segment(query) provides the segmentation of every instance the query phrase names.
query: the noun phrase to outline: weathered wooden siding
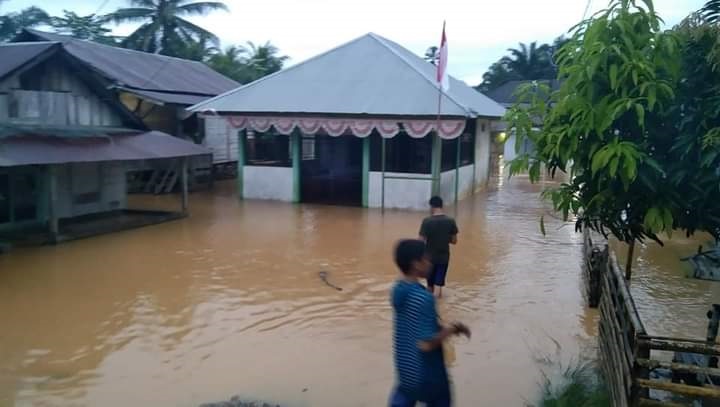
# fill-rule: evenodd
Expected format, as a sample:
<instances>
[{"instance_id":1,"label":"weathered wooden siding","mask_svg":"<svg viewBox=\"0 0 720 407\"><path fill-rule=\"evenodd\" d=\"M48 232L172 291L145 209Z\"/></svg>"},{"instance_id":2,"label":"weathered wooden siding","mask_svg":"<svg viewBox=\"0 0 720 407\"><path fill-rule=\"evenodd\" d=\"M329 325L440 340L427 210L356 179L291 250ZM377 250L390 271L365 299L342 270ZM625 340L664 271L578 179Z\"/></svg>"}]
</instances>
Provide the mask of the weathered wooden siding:
<instances>
[{"instance_id":1,"label":"weathered wooden siding","mask_svg":"<svg viewBox=\"0 0 720 407\"><path fill-rule=\"evenodd\" d=\"M178 111L179 107L163 105L156 105L146 101L143 101L134 95L127 93L120 93L120 100L128 110L133 111L150 129L161 131L179 137L184 137L181 133L181 121L178 117Z\"/></svg>"},{"instance_id":2,"label":"weathered wooden siding","mask_svg":"<svg viewBox=\"0 0 720 407\"><path fill-rule=\"evenodd\" d=\"M217 116L211 116L204 119L205 125L205 136L203 141L203 145L211 150L213 154L213 164L232 162L236 162L238 158L238 140L237 131L234 131L225 118Z\"/></svg>"},{"instance_id":3,"label":"weathered wooden siding","mask_svg":"<svg viewBox=\"0 0 720 407\"><path fill-rule=\"evenodd\" d=\"M0 120L5 120L52 125L83 125L106 126L121 126L123 121L107 101L101 99L73 72L59 61L50 60L27 71L19 73L0 82Z\"/></svg>"},{"instance_id":4,"label":"weathered wooden siding","mask_svg":"<svg viewBox=\"0 0 720 407\"><path fill-rule=\"evenodd\" d=\"M65 218L107 211L127 208L126 179L126 169L124 163L74 163L60 166L57 175L58 191L69 191L59 195L57 203L57 210L59 218Z\"/></svg>"}]
</instances>

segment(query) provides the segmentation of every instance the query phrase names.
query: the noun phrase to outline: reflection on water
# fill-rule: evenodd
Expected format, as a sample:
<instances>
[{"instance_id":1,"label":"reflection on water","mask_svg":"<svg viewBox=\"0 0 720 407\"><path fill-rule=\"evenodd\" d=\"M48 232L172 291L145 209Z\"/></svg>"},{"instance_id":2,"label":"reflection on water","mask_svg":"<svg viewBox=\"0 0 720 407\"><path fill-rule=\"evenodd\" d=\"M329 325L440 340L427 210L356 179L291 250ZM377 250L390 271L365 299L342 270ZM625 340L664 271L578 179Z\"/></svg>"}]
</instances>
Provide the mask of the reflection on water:
<instances>
[{"instance_id":1,"label":"reflection on water","mask_svg":"<svg viewBox=\"0 0 720 407\"><path fill-rule=\"evenodd\" d=\"M101 406L191 406L237 394L299 406L382 406L393 382L389 290L396 275L389 255L396 238L416 236L423 213L349 208L237 201L232 183L218 185L214 192L192 194L190 219L49 247L17 250L0 257L0 406ZM557 220L546 217L547 238L539 234L538 218L549 209L537 198L542 186L532 186L518 177L494 190L464 200L456 212L461 233L452 261L446 297L440 305L444 319L467 321L474 333L472 340L458 339L447 348L459 406L518 406L535 395L539 378L537 360L555 352L557 345L570 358L595 335L596 312L584 309L580 288L580 236ZM674 271L657 271L647 259L651 247L642 250L635 288L657 322L681 331L687 313L664 303L666 290L680 295L689 309L703 309L711 293L704 284L679 281ZM317 275L328 270L330 281L344 289L338 292L324 284ZM689 328L694 332L702 325L699 319Z\"/></svg>"}]
</instances>

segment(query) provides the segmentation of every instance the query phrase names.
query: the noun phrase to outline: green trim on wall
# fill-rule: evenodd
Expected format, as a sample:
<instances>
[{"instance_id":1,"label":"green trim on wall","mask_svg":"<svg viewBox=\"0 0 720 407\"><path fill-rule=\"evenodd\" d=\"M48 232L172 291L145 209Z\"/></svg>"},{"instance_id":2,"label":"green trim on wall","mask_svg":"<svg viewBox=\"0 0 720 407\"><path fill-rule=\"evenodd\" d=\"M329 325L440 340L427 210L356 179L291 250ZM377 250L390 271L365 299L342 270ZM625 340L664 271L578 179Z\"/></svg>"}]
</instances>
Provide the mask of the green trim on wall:
<instances>
[{"instance_id":1,"label":"green trim on wall","mask_svg":"<svg viewBox=\"0 0 720 407\"><path fill-rule=\"evenodd\" d=\"M291 143L293 178L293 202L298 204L301 200L301 187L300 183L301 171L301 134L296 129L291 135Z\"/></svg>"},{"instance_id":2,"label":"green trim on wall","mask_svg":"<svg viewBox=\"0 0 720 407\"><path fill-rule=\"evenodd\" d=\"M442 146L442 140L436 133L431 136L433 137L432 144L431 172L432 176L432 195L436 196L440 194L441 184Z\"/></svg>"},{"instance_id":3,"label":"green trim on wall","mask_svg":"<svg viewBox=\"0 0 720 407\"><path fill-rule=\"evenodd\" d=\"M456 206L459 199L459 171L461 163L461 140L462 136L457 137L456 159L455 168L455 191L454 202Z\"/></svg>"},{"instance_id":4,"label":"green trim on wall","mask_svg":"<svg viewBox=\"0 0 720 407\"><path fill-rule=\"evenodd\" d=\"M245 153L245 139L246 137L245 130L240 130L238 133L238 148L237 171L237 180L236 178L238 198L241 200L244 199L244 175Z\"/></svg>"},{"instance_id":5,"label":"green trim on wall","mask_svg":"<svg viewBox=\"0 0 720 407\"><path fill-rule=\"evenodd\" d=\"M363 154L362 159L362 206L366 208L369 206L369 184L370 162L370 137L366 137L361 141L363 142L362 153Z\"/></svg>"}]
</instances>

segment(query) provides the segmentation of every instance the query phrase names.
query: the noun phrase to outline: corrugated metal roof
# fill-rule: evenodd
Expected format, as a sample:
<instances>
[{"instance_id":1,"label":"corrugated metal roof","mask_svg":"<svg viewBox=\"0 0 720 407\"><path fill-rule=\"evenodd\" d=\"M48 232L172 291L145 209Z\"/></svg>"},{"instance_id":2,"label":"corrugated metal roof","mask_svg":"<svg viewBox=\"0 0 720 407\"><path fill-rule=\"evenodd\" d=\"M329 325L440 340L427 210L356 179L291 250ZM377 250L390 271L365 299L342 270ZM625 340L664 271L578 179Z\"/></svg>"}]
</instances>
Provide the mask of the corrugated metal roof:
<instances>
[{"instance_id":1,"label":"corrugated metal roof","mask_svg":"<svg viewBox=\"0 0 720 407\"><path fill-rule=\"evenodd\" d=\"M87 137L71 138L65 137L29 135L18 135L0 139L0 167L8 167L29 165L63 164L77 162L121 161L185 157L212 154L209 150L201 146L180 139L161 132L153 131L144 133L136 133L114 134L110 136L100 134L96 137Z\"/></svg>"},{"instance_id":2,"label":"corrugated metal roof","mask_svg":"<svg viewBox=\"0 0 720 407\"><path fill-rule=\"evenodd\" d=\"M0 45L0 77L4 77L52 48L54 46L59 47L58 43L50 42L35 42L31 43L8 43Z\"/></svg>"},{"instance_id":3,"label":"corrugated metal roof","mask_svg":"<svg viewBox=\"0 0 720 407\"><path fill-rule=\"evenodd\" d=\"M152 91L127 88L119 88L126 92L131 93L143 99L153 102L167 104L172 104L185 105L187 106L196 104L208 99L208 96L204 96L185 94Z\"/></svg>"},{"instance_id":4,"label":"corrugated metal roof","mask_svg":"<svg viewBox=\"0 0 720 407\"><path fill-rule=\"evenodd\" d=\"M104 76L122 86L139 89L213 96L237 87L238 83L213 70L204 64L199 62L110 46L52 33L48 33L30 29L26 29L18 38L22 40L35 39L60 42L67 52L91 66Z\"/></svg>"},{"instance_id":5,"label":"corrugated metal roof","mask_svg":"<svg viewBox=\"0 0 720 407\"><path fill-rule=\"evenodd\" d=\"M399 45L375 34L370 33L294 66L188 108L194 111L214 110L218 112L257 113L309 113L426 116L437 116L438 90L435 80L436 67ZM504 113L504 108L459 80L451 78L449 91L442 97L442 115L469 117L501 117Z\"/></svg>"}]
</instances>

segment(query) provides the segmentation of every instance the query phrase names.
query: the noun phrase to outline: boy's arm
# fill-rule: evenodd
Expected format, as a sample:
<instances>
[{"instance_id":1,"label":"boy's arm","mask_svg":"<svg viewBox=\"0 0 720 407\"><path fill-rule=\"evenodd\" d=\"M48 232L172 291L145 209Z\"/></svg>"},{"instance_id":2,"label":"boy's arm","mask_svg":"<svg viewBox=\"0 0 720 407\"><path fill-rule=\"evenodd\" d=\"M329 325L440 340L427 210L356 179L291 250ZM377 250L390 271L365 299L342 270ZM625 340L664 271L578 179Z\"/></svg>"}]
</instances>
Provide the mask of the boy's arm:
<instances>
[{"instance_id":1,"label":"boy's arm","mask_svg":"<svg viewBox=\"0 0 720 407\"><path fill-rule=\"evenodd\" d=\"M427 221L423 220L419 232L419 238L427 243L427 239L426 222Z\"/></svg>"},{"instance_id":2,"label":"boy's arm","mask_svg":"<svg viewBox=\"0 0 720 407\"><path fill-rule=\"evenodd\" d=\"M439 331L436 331L437 327L437 314L434 299L431 298L424 303L420 310L419 314L418 329L420 330L419 335L418 348L424 352L428 352L438 348L449 336L460 334L464 334L470 337L470 330L464 325L460 323L454 323L448 326L441 326Z\"/></svg>"},{"instance_id":3,"label":"boy's arm","mask_svg":"<svg viewBox=\"0 0 720 407\"><path fill-rule=\"evenodd\" d=\"M424 352L428 352L433 350L437 348L449 337L458 333L455 326L444 326L435 336L428 340L423 340L419 341L418 346L420 350Z\"/></svg>"}]
</instances>

